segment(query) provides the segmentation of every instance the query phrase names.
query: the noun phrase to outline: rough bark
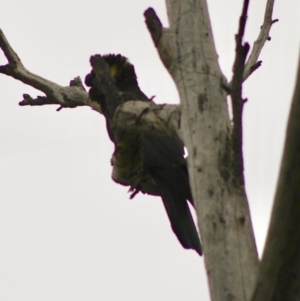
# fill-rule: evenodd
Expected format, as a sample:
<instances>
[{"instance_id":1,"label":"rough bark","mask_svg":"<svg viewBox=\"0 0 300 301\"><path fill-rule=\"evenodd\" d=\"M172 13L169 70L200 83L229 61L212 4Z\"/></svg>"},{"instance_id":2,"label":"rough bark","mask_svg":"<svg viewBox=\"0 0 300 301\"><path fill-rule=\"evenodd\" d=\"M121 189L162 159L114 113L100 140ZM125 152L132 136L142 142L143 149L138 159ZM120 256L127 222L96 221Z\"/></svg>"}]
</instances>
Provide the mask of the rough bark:
<instances>
[{"instance_id":1,"label":"rough bark","mask_svg":"<svg viewBox=\"0 0 300 301\"><path fill-rule=\"evenodd\" d=\"M300 258L299 254L300 250L300 138L300 120L299 116L300 108L300 58L299 60L298 71L293 99L287 128L287 132L280 172L272 215L265 248L260 266L256 289L251 301L293 301L300 300Z\"/></svg>"},{"instance_id":2,"label":"rough bark","mask_svg":"<svg viewBox=\"0 0 300 301\"><path fill-rule=\"evenodd\" d=\"M189 155L189 168L190 180L197 211L199 226L204 248L204 254L211 296L213 301L226 300L249 300L256 280L258 260L247 200L241 176L234 168L237 157L233 150L233 128L230 121L226 101L227 91L223 88L227 82L220 69L214 44L206 2L200 0L196 1L167 1L170 28L159 29L160 23L153 10L146 11L146 21L162 60L175 82L180 95L182 111L181 126Z\"/></svg>"}]
</instances>

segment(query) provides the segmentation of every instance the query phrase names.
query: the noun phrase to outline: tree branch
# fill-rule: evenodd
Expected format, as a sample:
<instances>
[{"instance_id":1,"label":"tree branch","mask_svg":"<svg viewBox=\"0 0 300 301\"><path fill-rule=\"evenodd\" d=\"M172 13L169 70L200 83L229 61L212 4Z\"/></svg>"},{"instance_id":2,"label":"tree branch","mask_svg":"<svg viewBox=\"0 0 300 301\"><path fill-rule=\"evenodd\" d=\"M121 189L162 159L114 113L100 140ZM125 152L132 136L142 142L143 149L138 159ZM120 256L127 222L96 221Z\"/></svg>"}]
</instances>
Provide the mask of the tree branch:
<instances>
[{"instance_id":1,"label":"tree branch","mask_svg":"<svg viewBox=\"0 0 300 301\"><path fill-rule=\"evenodd\" d=\"M96 55L91 57L90 62L94 72L98 87L101 87L101 91L109 100L107 107L116 126L124 129L124 131L133 131L154 130L160 132L164 132L169 131L169 129L177 131L181 137L180 126L180 107L177 105L156 105L152 102L130 101L122 104L115 114L117 108L117 104L121 102L119 92L114 83L107 66L101 55ZM91 100L82 83L80 76L71 80L68 87L64 87L41 77L30 72L25 68L20 59L9 43L1 29L0 30L0 47L3 51L8 61L8 65L0 66L0 72L23 82L45 93L47 95L34 98L27 94L23 94L23 100L19 102L20 106L60 105L58 111L64 108L74 108L80 106L88 106L102 114L103 113L99 102Z\"/></svg>"},{"instance_id":2,"label":"tree branch","mask_svg":"<svg viewBox=\"0 0 300 301\"><path fill-rule=\"evenodd\" d=\"M248 59L244 70L243 81L244 81L257 69L261 66L262 62L263 61L258 61L258 58L266 41L270 39L269 35L271 28L273 24L279 21L278 19L272 20L273 7L274 5L275 0L267 0L267 2L265 12L263 25L261 27L260 33L256 41L254 42L253 47Z\"/></svg>"},{"instance_id":3,"label":"tree branch","mask_svg":"<svg viewBox=\"0 0 300 301\"><path fill-rule=\"evenodd\" d=\"M243 143L242 118L243 110L243 106L245 101L242 97L242 90L243 76L246 58L249 50L249 44L247 43L243 44L243 38L245 30L247 18L247 13L249 4L249 0L244 0L243 8L242 13L240 18L238 34L236 36L236 55L234 64L233 69L233 77L231 87L230 95L232 100L233 118L232 144L233 154L233 158L232 162L233 166L233 170L236 175L233 179L238 181L236 184L240 187L244 187L244 174L243 151L242 147Z\"/></svg>"},{"instance_id":4,"label":"tree branch","mask_svg":"<svg viewBox=\"0 0 300 301\"><path fill-rule=\"evenodd\" d=\"M183 142L182 131L180 127L180 123L181 113L180 106L176 105L157 105L152 102L136 101L129 101L119 106L115 114L114 119L114 125L132 132L155 131L158 135L163 134L161 135L169 134L176 131Z\"/></svg>"},{"instance_id":5,"label":"tree branch","mask_svg":"<svg viewBox=\"0 0 300 301\"><path fill-rule=\"evenodd\" d=\"M163 28L162 24L154 9L150 7L144 13L145 18L145 22L150 33L155 46L161 59L167 70L171 71L172 69L176 68L174 63L174 59L175 53L174 54L175 43L175 39L174 41L175 36L170 28Z\"/></svg>"},{"instance_id":6,"label":"tree branch","mask_svg":"<svg viewBox=\"0 0 300 301\"><path fill-rule=\"evenodd\" d=\"M162 36L162 32L163 28L162 29L162 24L153 8L149 8L144 12L145 20L146 24L148 29L150 33L154 43L157 48Z\"/></svg>"},{"instance_id":7,"label":"tree branch","mask_svg":"<svg viewBox=\"0 0 300 301\"><path fill-rule=\"evenodd\" d=\"M40 96L35 99L26 94L23 95L24 99L19 104L22 106L29 105L33 106L50 105L48 104L60 105L59 110L66 107L73 108L79 106L88 106L101 113L101 108L99 104L90 100L87 93L84 89L80 79L76 78L70 82L70 86L66 88L30 72L25 68L20 59L7 40L2 30L0 28L0 47L3 51L8 61L9 64L0 66L0 73L10 76L45 93L46 96Z\"/></svg>"}]
</instances>

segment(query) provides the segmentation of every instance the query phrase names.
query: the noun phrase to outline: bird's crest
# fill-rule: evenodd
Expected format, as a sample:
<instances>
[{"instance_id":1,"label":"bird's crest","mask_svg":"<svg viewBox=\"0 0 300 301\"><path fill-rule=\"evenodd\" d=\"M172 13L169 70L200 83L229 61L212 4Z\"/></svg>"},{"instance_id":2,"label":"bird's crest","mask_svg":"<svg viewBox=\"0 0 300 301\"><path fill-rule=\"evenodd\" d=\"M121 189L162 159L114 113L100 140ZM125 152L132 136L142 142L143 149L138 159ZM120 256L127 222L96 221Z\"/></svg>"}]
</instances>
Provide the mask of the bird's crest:
<instances>
[{"instance_id":1,"label":"bird's crest","mask_svg":"<svg viewBox=\"0 0 300 301\"><path fill-rule=\"evenodd\" d=\"M111 76L114 78L117 86L121 91L129 88L130 87L136 87L138 86L137 79L134 67L129 61L127 58L119 54L115 55L116 54L107 54L109 55L104 55L103 57L107 64L108 64Z\"/></svg>"}]
</instances>

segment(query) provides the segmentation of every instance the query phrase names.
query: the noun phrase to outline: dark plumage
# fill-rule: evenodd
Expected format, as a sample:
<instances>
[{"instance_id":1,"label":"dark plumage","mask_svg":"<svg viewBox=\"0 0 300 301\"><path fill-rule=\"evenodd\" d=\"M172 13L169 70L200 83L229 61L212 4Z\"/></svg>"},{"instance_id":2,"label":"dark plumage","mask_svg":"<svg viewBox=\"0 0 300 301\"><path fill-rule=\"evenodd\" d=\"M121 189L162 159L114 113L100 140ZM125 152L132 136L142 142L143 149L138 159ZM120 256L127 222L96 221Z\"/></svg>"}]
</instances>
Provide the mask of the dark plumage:
<instances>
[{"instance_id":1,"label":"dark plumage","mask_svg":"<svg viewBox=\"0 0 300 301\"><path fill-rule=\"evenodd\" d=\"M120 184L131 187L132 197L139 192L160 196L161 197L173 230L183 247L187 249L194 249L199 255L203 255L200 240L193 220L189 209L187 200L193 204L183 146L175 132L171 135L158 135L154 132L146 132L137 136L129 133L117 132L112 126L112 114L109 112L107 104L110 100L101 91L101 87L96 83L94 70L86 78L86 84L91 87L89 94L92 99L100 103L104 115L106 119L107 129L110 139L114 142L116 146L112 161L113 165L118 167L118 176L113 175L113 179ZM109 54L102 56L109 68L110 73L114 80L114 83L121 94L120 103L130 100L152 101L139 88L135 71L133 65L128 62L127 58L120 55ZM115 141L116 135L122 137L121 142L116 145Z\"/></svg>"}]
</instances>

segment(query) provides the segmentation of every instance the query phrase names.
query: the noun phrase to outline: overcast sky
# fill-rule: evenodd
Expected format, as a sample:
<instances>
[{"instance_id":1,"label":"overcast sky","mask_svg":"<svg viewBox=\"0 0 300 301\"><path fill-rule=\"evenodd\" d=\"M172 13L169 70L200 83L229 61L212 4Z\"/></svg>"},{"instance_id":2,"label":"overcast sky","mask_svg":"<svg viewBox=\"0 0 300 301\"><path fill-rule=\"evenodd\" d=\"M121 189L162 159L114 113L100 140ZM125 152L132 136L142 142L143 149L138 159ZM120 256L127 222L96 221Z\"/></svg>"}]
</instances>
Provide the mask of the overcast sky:
<instances>
[{"instance_id":1,"label":"overcast sky","mask_svg":"<svg viewBox=\"0 0 300 301\"><path fill-rule=\"evenodd\" d=\"M42 93L0 73L0 284L0 299L4 301L117 300L161 301L170 300L209 301L208 290L203 260L193 251L183 250L172 231L160 198L138 195L131 201L126 188L116 184L111 180L110 158L114 147L107 137L104 117L87 108L65 109L57 113L54 107L18 107L23 93L35 96ZM143 11L151 5L167 27L165 1L138 0L87 1L65 0L0 0L0 27L28 70L64 86L77 75L83 78L90 71L89 58L91 54L122 53L135 65L141 89L149 96L155 95L158 103L178 103L178 97L174 84L160 61L144 22ZM295 80L296 66L299 53L300 21L300 5L298 0L276 0L274 18L280 19L271 29L271 41L267 43L261 55L263 66L251 76L244 86L244 97L248 98L245 108L244 123L244 143L246 183L258 248L261 253L266 235L281 155L287 117ZM210 0L209 5L220 63L224 74L230 79L234 53L234 35L237 29L242 0ZM253 44L263 21L264 1L251 0L245 40ZM0 52L0 64L7 64L4 55Z\"/></svg>"}]
</instances>

